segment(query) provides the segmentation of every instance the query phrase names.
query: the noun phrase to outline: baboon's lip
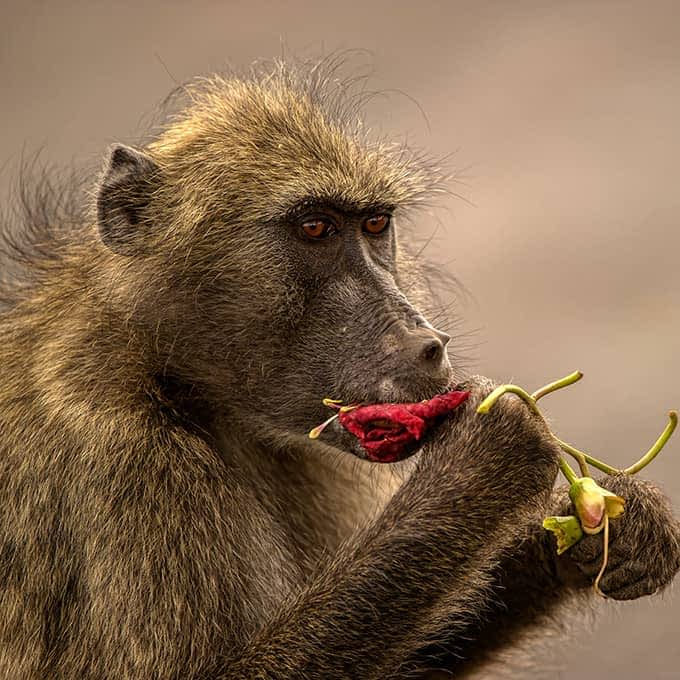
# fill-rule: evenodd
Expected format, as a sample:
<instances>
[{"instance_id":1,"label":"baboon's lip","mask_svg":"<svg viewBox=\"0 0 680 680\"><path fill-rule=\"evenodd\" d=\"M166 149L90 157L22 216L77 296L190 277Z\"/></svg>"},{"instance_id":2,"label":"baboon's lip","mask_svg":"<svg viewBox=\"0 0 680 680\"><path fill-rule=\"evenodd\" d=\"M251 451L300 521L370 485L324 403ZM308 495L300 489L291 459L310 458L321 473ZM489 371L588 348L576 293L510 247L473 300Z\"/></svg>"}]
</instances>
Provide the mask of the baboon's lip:
<instances>
[{"instance_id":1,"label":"baboon's lip","mask_svg":"<svg viewBox=\"0 0 680 680\"><path fill-rule=\"evenodd\" d=\"M412 403L380 403L361 406L339 413L338 420L343 427L356 436L368 459L381 463L393 462L403 459L416 450L413 444L420 442L430 427L443 417L451 413L468 398L470 392L460 391L449 391L424 401Z\"/></svg>"},{"instance_id":2,"label":"baboon's lip","mask_svg":"<svg viewBox=\"0 0 680 680\"><path fill-rule=\"evenodd\" d=\"M393 430L402 428L399 424L389 420L385 419L377 419L370 422L369 425L374 428L379 428Z\"/></svg>"}]
</instances>

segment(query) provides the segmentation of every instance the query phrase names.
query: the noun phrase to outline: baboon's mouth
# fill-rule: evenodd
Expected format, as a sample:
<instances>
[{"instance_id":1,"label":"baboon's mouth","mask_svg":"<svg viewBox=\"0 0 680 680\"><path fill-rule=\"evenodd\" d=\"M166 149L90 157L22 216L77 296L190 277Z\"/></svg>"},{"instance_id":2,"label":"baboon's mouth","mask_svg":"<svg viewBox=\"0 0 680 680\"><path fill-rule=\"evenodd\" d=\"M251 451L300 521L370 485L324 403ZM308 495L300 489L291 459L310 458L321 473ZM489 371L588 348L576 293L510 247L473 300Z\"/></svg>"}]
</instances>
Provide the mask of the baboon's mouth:
<instances>
[{"instance_id":1,"label":"baboon's mouth","mask_svg":"<svg viewBox=\"0 0 680 680\"><path fill-rule=\"evenodd\" d=\"M395 422L384 419L379 419L371 421L368 425L369 427L385 429L392 430L396 430L403 429L402 426Z\"/></svg>"},{"instance_id":2,"label":"baboon's mouth","mask_svg":"<svg viewBox=\"0 0 680 680\"><path fill-rule=\"evenodd\" d=\"M449 391L424 401L412 403L381 403L365 405L340 406L338 401L327 399L323 403L338 410L336 415L309 433L312 438L318 437L326 424L336 418L342 427L355 436L369 460L383 463L399 461L412 454L416 449L415 445L422 440L426 433L436 422L452 412L469 397L469 392L461 391Z\"/></svg>"}]
</instances>

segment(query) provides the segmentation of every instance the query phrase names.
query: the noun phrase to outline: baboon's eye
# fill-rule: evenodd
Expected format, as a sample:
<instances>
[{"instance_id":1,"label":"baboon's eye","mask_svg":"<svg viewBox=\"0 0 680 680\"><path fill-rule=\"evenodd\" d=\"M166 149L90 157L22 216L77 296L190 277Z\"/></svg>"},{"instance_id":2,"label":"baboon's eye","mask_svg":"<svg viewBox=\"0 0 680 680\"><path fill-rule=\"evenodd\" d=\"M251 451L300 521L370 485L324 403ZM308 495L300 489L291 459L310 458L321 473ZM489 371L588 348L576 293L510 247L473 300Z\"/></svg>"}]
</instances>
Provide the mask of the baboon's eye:
<instances>
[{"instance_id":1,"label":"baboon's eye","mask_svg":"<svg viewBox=\"0 0 680 680\"><path fill-rule=\"evenodd\" d=\"M314 239L322 239L336 232L336 230L333 224L329 219L323 218L314 218L303 222L301 226L302 230L307 237Z\"/></svg>"},{"instance_id":2,"label":"baboon's eye","mask_svg":"<svg viewBox=\"0 0 680 680\"><path fill-rule=\"evenodd\" d=\"M390 223L390 215L380 214L366 219L363 224L363 230L367 233L374 235L380 234L386 230Z\"/></svg>"}]
</instances>

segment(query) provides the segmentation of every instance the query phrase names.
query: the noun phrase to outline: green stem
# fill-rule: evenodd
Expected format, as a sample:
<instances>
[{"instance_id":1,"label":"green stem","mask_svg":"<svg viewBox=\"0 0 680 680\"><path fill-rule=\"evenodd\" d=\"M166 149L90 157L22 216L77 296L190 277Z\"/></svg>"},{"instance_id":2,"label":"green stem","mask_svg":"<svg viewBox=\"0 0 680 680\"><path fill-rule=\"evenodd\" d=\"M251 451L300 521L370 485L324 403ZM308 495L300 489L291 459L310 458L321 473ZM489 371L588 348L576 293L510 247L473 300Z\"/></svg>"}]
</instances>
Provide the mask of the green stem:
<instances>
[{"instance_id":1,"label":"green stem","mask_svg":"<svg viewBox=\"0 0 680 680\"><path fill-rule=\"evenodd\" d=\"M575 459L577 460L582 477L591 477L590 473L585 456L579 456Z\"/></svg>"},{"instance_id":2,"label":"green stem","mask_svg":"<svg viewBox=\"0 0 680 680\"><path fill-rule=\"evenodd\" d=\"M543 420L543 416L536 404L535 398L520 387L510 384L500 385L487 396L477 408L477 413L487 414L501 396L506 393L512 393L517 395L525 401L535 414ZM565 444L558 439L551 433L556 442L566 451L575 457L579 463L582 476L589 476L589 473L586 462L587 456L579 451ZM552 383L541 390L560 383L558 387L554 387L548 391L553 391L574 382L580 378L580 374L576 372L559 381ZM560 457L560 468L570 483L577 479L576 474L564 459ZM542 393L547 394L547 390Z\"/></svg>"},{"instance_id":3,"label":"green stem","mask_svg":"<svg viewBox=\"0 0 680 680\"><path fill-rule=\"evenodd\" d=\"M678 415L676 411L669 411L669 421L663 432L649 451L633 465L625 469L623 473L633 475L640 471L652 461L665 445L675 429L678 422Z\"/></svg>"},{"instance_id":4,"label":"green stem","mask_svg":"<svg viewBox=\"0 0 680 680\"><path fill-rule=\"evenodd\" d=\"M567 462L564 458L560 457L559 462L560 469L569 483L573 484L578 478L575 472Z\"/></svg>"},{"instance_id":5,"label":"green stem","mask_svg":"<svg viewBox=\"0 0 680 680\"><path fill-rule=\"evenodd\" d=\"M581 472L583 477L589 477L590 475L586 460L596 460L558 438L553 434L554 439L564 451L568 453L577 460ZM601 463L597 461L596 467ZM606 467L610 467L603 463L602 463Z\"/></svg>"},{"instance_id":6,"label":"green stem","mask_svg":"<svg viewBox=\"0 0 680 680\"><path fill-rule=\"evenodd\" d=\"M554 439L562 449L576 459L583 477L590 477L588 464L610 475L625 473L631 475L635 474L644 468L655 458L665 445L676 428L678 421L678 413L672 410L669 414L669 422L659 438L648 452L634 464L624 470L617 469L581 451L561 440L551 433ZM501 385L491 392L481 403L477 409L477 413L487 414L502 395L508 393L516 394L527 404L536 415L543 419L543 415L537 407L537 400L550 393L574 383L581 379L583 375L580 371L576 371L561 379L548 384L531 394L518 386L510 384ZM576 474L563 458L560 458L560 467L564 475L571 483L577 479Z\"/></svg>"},{"instance_id":7,"label":"green stem","mask_svg":"<svg viewBox=\"0 0 680 680\"><path fill-rule=\"evenodd\" d=\"M550 393L575 383L583 377L583 373L579 371L576 371L558 380L548 384L531 394L532 398L537 401L544 396Z\"/></svg>"},{"instance_id":8,"label":"green stem","mask_svg":"<svg viewBox=\"0 0 680 680\"><path fill-rule=\"evenodd\" d=\"M611 466L579 450L567 443L555 437L555 439L563 451L573 456L579 462L580 466L583 460L583 464L587 463L608 474L612 475L621 473L622 471Z\"/></svg>"},{"instance_id":9,"label":"green stem","mask_svg":"<svg viewBox=\"0 0 680 680\"><path fill-rule=\"evenodd\" d=\"M504 393L513 393L517 395L527 403L534 413L543 419L543 417L532 396L518 386L510 384L504 384L493 390L481 403L477 409L477 413L487 414L493 406Z\"/></svg>"}]
</instances>

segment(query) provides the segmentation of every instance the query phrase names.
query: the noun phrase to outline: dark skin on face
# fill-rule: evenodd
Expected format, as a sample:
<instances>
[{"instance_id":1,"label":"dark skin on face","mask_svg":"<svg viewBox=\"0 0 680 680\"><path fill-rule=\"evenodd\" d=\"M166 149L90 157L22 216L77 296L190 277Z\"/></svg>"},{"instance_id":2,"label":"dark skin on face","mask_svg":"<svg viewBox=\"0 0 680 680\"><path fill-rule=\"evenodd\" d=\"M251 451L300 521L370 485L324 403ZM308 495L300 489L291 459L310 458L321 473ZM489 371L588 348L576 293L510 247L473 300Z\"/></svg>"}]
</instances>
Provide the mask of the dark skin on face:
<instances>
[{"instance_id":1,"label":"dark skin on face","mask_svg":"<svg viewBox=\"0 0 680 680\"><path fill-rule=\"evenodd\" d=\"M293 433L304 433L327 415L320 398L326 395L342 399L344 403L402 401L419 401L451 388L451 368L445 348L450 339L447 334L432 327L400 290L396 227L392 206L380 205L359 208L309 199L294 207L283 218L259 233L286 253L290 269L290 286L305 292L300 324L293 328L285 328L285 360L280 364L275 356L267 375L276 374L277 380L261 384L259 375L253 379L259 387L248 401L249 411L244 417L256 419L252 427L259 428L263 418L272 426ZM363 458L365 453L345 431L334 425L324 439ZM286 397L290 390L297 395L293 403ZM268 326L270 337L280 332L274 327Z\"/></svg>"},{"instance_id":2,"label":"dark skin on face","mask_svg":"<svg viewBox=\"0 0 680 680\"><path fill-rule=\"evenodd\" d=\"M413 324L421 330L412 340L401 343L406 347L396 347L397 351L406 349L409 353L402 358L406 363L410 360L422 363L433 376L441 375L443 387L448 383L450 365L444 348L450 339L448 335L432 327L421 314L407 303L395 280L398 276L395 247L396 235L390 208L372 208L362 211L350 212L326 205L290 220L290 227L297 238L310 243L311 247L304 256L307 275L326 285L335 276L344 277L348 272L358 277L364 276L365 294L370 293L372 279L379 279L381 271L388 281L389 293L403 302L400 309L394 310L395 320ZM343 395L345 402L350 403L355 395ZM376 329L378 340L385 329ZM376 361L380 349L376 346ZM351 309L346 316L351 319ZM378 289L385 282L376 284ZM300 244L291 244L298 249Z\"/></svg>"},{"instance_id":3,"label":"dark skin on face","mask_svg":"<svg viewBox=\"0 0 680 680\"><path fill-rule=\"evenodd\" d=\"M366 294L373 287L390 286L390 293L397 299L403 298L394 280L397 276L396 237L392 208L378 206L360 210L307 200L286 216L284 229L289 236L285 244L293 260L299 261L298 274L315 281L315 286L320 293L329 288L335 278L343 279L349 274L361 279ZM445 347L451 337L429 325L422 315L402 299L401 304L387 311L388 323L376 327L375 320L362 317L359 326L351 309L342 310L347 320L343 326L345 334L350 326L355 333L374 338L374 344L366 346L374 365L368 377L376 382L362 393L362 397L345 389L339 392L332 392L332 388L316 387L315 393L311 395L320 414L318 394L325 393L340 397L345 404L359 403L360 399L374 403L395 400L405 401L430 397L451 387L450 366ZM394 334L396 326L402 326L400 340L391 342L389 353L402 369L405 379L396 393L392 378L388 389L380 388L378 379L382 348L381 339L387 331ZM332 442L362 458L366 458L366 451L335 422L326 434L326 443ZM322 329L327 323L323 313L308 313ZM418 369L424 369L426 380L418 384ZM337 362L338 341L331 356ZM384 281L373 284L382 272ZM350 368L356 360L352 356L348 362ZM412 445L407 453L413 453L417 448ZM354 348L349 346L349 355L355 354ZM390 378L395 374L387 371Z\"/></svg>"},{"instance_id":4,"label":"dark skin on face","mask_svg":"<svg viewBox=\"0 0 680 680\"><path fill-rule=\"evenodd\" d=\"M271 72L246 80L216 76L187 87L187 106L144 151L114 145L100 175L95 210L65 217L45 200L63 195L49 184L39 187L26 224L39 246L20 253L31 268L28 285L6 293L14 303L0 317L0 678L254 680L413 678L441 666L460 676L512 649L531 628L544 632L566 602L589 597L602 554L600 537L589 537L556 560L554 540L540 527L543 516L571 513L565 492L553 490L559 451L544 425L515 397L505 397L482 419L475 409L495 384L477 375L459 386L471 395L429 433L408 463L391 465L366 462L356 438L338 427L313 442L305 434L326 415L323 396L364 403L422 401L455 386L445 348L449 338L426 322L430 296L425 273L395 232L399 215L442 190L444 180L434 164L400 146L368 140L356 125L357 112L329 65L298 70L279 64ZM601 483L626 499L626 513L613 523L609 565L600 587L615 599L633 599L668 586L680 565L680 531L667 499L657 488L636 478L614 477ZM60 219L75 227L55 235L44 227Z\"/></svg>"}]
</instances>

